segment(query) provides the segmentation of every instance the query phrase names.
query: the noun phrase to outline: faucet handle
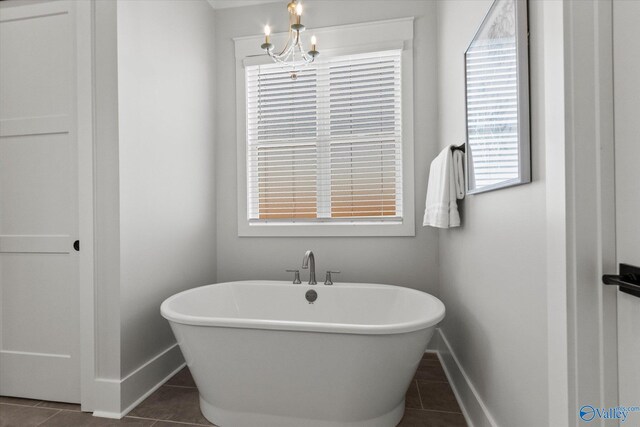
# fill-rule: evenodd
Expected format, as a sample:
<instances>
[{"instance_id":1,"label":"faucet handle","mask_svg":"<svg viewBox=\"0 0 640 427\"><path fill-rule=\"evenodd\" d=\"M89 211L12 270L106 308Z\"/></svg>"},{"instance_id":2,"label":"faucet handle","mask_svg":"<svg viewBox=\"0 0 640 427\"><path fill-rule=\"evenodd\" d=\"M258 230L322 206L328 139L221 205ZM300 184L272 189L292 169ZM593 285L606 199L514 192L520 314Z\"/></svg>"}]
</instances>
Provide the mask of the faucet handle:
<instances>
[{"instance_id":1,"label":"faucet handle","mask_svg":"<svg viewBox=\"0 0 640 427\"><path fill-rule=\"evenodd\" d=\"M293 284L301 284L299 269L287 269L286 272L295 273L294 276Z\"/></svg>"},{"instance_id":2,"label":"faucet handle","mask_svg":"<svg viewBox=\"0 0 640 427\"><path fill-rule=\"evenodd\" d=\"M326 271L326 278L324 284L327 285L333 285L332 276L332 274L338 274L341 272L339 271L328 271L330 270Z\"/></svg>"}]
</instances>

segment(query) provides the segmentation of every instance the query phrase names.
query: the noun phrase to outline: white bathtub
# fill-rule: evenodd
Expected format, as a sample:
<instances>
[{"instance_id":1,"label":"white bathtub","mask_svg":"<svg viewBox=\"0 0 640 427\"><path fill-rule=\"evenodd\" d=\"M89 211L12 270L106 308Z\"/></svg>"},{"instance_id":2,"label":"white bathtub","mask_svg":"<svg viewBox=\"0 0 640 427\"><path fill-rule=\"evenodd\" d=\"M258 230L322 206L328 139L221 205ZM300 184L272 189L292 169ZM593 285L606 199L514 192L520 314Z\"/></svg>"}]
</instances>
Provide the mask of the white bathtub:
<instances>
[{"instance_id":1,"label":"white bathtub","mask_svg":"<svg viewBox=\"0 0 640 427\"><path fill-rule=\"evenodd\" d=\"M244 281L203 286L174 295L162 303L161 313L169 321L199 390L201 412L211 422L222 427L393 427L400 421L404 412L404 396L436 325L444 317L445 307L437 298L423 292L401 287L371 284L306 285L267 281ZM317 292L317 300L312 304L306 300L305 293L312 289Z\"/></svg>"}]
</instances>

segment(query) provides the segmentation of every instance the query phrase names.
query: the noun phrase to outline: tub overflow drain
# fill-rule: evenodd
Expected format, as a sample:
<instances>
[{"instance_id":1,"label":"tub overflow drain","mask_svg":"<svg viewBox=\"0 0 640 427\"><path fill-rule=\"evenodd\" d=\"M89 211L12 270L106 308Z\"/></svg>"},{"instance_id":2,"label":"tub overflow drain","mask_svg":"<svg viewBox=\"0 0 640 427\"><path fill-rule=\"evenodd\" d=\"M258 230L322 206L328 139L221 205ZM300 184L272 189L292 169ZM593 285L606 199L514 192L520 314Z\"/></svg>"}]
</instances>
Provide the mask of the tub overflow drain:
<instances>
[{"instance_id":1,"label":"tub overflow drain","mask_svg":"<svg viewBox=\"0 0 640 427\"><path fill-rule=\"evenodd\" d=\"M308 290L305 295L306 300L311 304L317 299L317 292L314 290Z\"/></svg>"}]
</instances>

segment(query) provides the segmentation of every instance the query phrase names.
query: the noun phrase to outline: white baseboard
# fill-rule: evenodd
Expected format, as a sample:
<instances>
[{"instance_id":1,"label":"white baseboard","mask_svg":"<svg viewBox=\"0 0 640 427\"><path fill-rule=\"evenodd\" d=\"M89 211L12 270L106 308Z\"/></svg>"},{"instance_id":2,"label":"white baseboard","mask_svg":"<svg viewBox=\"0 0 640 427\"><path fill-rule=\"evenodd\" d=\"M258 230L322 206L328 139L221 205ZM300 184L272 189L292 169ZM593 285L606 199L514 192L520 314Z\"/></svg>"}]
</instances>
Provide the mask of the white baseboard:
<instances>
[{"instance_id":1,"label":"white baseboard","mask_svg":"<svg viewBox=\"0 0 640 427\"><path fill-rule=\"evenodd\" d=\"M96 380L97 383L102 385L102 392L98 389L98 396L101 396L98 409L93 412L93 416L114 419L121 419L184 367L185 362L178 344L174 344L148 361L121 380Z\"/></svg>"},{"instance_id":2,"label":"white baseboard","mask_svg":"<svg viewBox=\"0 0 640 427\"><path fill-rule=\"evenodd\" d=\"M98 410L93 412L93 416L95 417L113 419L121 419L123 415L119 412L114 412L102 411Z\"/></svg>"},{"instance_id":3,"label":"white baseboard","mask_svg":"<svg viewBox=\"0 0 640 427\"><path fill-rule=\"evenodd\" d=\"M437 347L437 353L446 375L460 406L467 423L471 427L498 427L496 422L459 362L443 332L438 328L432 340Z\"/></svg>"},{"instance_id":4,"label":"white baseboard","mask_svg":"<svg viewBox=\"0 0 640 427\"><path fill-rule=\"evenodd\" d=\"M159 354L122 379L121 384L121 408L124 408L121 413L124 416L155 391L181 369L185 366L185 361L177 343Z\"/></svg>"},{"instance_id":5,"label":"white baseboard","mask_svg":"<svg viewBox=\"0 0 640 427\"><path fill-rule=\"evenodd\" d=\"M94 391L95 395L93 413L96 416L107 418L111 418L120 419L120 380L114 379L96 378L95 381Z\"/></svg>"}]
</instances>

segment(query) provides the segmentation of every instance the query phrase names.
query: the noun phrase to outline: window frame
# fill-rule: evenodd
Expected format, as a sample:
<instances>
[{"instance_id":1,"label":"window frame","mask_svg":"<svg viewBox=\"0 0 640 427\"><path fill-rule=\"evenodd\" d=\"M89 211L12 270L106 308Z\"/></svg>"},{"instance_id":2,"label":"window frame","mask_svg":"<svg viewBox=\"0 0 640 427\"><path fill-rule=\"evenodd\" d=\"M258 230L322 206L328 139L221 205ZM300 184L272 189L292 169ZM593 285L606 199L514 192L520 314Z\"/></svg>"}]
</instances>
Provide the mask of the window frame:
<instances>
[{"instance_id":1,"label":"window frame","mask_svg":"<svg viewBox=\"0 0 640 427\"><path fill-rule=\"evenodd\" d=\"M413 104L413 17L398 19L340 26L319 28L312 31L322 42L322 54L333 56L346 55L394 49L401 49L402 145L402 219L391 221L374 218L370 220L295 221L253 222L249 220L247 177L248 164L247 149L247 136L246 85L245 67L250 65L267 64L272 59L260 54L259 46L263 36L235 37L236 80L237 166L237 202L238 236L288 237L337 236L415 236ZM287 33L272 34L272 41L277 45L284 44ZM343 47L345 40L349 40L349 47Z\"/></svg>"}]
</instances>

